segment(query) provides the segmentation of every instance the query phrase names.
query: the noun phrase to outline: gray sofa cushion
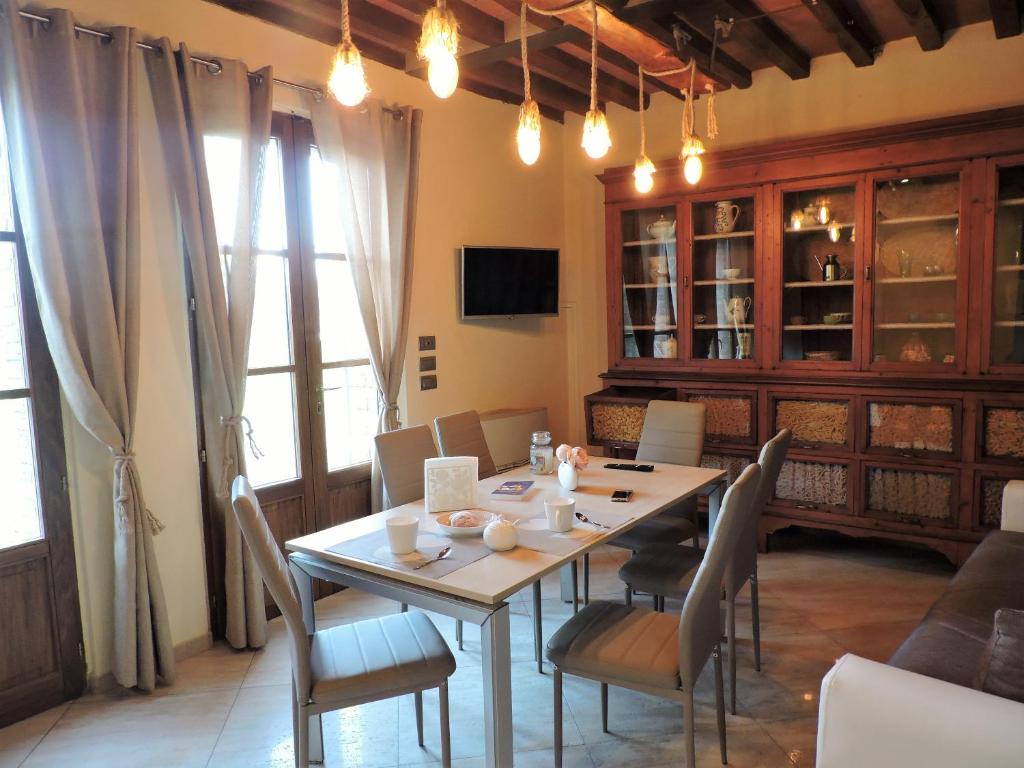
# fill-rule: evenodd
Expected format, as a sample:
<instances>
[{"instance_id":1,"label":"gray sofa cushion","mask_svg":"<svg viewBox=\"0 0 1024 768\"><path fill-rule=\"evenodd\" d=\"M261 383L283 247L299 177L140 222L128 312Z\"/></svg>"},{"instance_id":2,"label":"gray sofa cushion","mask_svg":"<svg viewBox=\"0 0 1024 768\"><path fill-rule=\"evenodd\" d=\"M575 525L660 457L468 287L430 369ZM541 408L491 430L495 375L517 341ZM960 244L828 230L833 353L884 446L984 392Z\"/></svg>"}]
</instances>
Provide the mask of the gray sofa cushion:
<instances>
[{"instance_id":1,"label":"gray sofa cushion","mask_svg":"<svg viewBox=\"0 0 1024 768\"><path fill-rule=\"evenodd\" d=\"M1024 611L1002 609L996 613L994 630L983 654L982 665L976 687L981 690L1024 703Z\"/></svg>"},{"instance_id":2,"label":"gray sofa cushion","mask_svg":"<svg viewBox=\"0 0 1024 768\"><path fill-rule=\"evenodd\" d=\"M993 630L996 611L1002 608L1024 609L1024 532L992 531L981 543L930 610L922 622L894 654L888 663L900 668L968 687L974 687L984 660L987 646Z\"/></svg>"}]
</instances>

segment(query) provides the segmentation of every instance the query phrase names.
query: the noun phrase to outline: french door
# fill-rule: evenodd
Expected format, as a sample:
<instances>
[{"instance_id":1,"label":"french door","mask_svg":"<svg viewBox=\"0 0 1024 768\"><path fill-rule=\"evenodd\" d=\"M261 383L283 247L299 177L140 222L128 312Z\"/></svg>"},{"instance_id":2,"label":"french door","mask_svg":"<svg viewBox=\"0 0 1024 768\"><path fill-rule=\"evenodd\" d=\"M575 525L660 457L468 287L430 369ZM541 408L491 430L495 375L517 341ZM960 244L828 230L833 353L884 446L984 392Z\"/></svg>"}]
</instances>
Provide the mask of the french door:
<instances>
[{"instance_id":1,"label":"french door","mask_svg":"<svg viewBox=\"0 0 1024 768\"><path fill-rule=\"evenodd\" d=\"M41 328L10 189L6 152L0 127L0 488L4 494L0 510L0 727L80 695L85 686L85 667L67 484L59 389Z\"/></svg>"},{"instance_id":2,"label":"french door","mask_svg":"<svg viewBox=\"0 0 1024 768\"><path fill-rule=\"evenodd\" d=\"M344 236L338 214L340 203L338 169L321 160L308 119L275 113L272 126L272 141L265 168L258 237L259 258L244 415L252 422L253 439L247 446L247 471L277 541L282 547L286 540L370 513L370 457L377 420L377 391L368 359L368 347L345 251ZM211 179L213 194L217 197L216 181Z\"/></svg>"}]
</instances>

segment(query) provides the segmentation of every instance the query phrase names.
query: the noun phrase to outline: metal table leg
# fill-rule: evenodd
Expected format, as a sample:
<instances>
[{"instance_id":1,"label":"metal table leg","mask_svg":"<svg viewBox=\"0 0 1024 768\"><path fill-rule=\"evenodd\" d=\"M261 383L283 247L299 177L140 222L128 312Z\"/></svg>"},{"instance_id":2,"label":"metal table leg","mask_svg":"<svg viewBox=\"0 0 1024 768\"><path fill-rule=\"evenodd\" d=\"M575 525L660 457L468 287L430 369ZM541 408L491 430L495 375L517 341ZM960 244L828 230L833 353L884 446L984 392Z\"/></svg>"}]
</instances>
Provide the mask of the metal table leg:
<instances>
[{"instance_id":1,"label":"metal table leg","mask_svg":"<svg viewBox=\"0 0 1024 768\"><path fill-rule=\"evenodd\" d=\"M481 633L486 767L491 768L512 768L513 740L509 610L507 605L503 605L490 615L481 627Z\"/></svg>"},{"instance_id":2,"label":"metal table leg","mask_svg":"<svg viewBox=\"0 0 1024 768\"><path fill-rule=\"evenodd\" d=\"M315 634L315 608L312 576L301 569L293 562L289 561L289 567L298 589L305 628L308 635ZM321 715L317 714L309 717L308 735L309 739L309 751L308 755L310 763L324 763L323 737Z\"/></svg>"}]
</instances>

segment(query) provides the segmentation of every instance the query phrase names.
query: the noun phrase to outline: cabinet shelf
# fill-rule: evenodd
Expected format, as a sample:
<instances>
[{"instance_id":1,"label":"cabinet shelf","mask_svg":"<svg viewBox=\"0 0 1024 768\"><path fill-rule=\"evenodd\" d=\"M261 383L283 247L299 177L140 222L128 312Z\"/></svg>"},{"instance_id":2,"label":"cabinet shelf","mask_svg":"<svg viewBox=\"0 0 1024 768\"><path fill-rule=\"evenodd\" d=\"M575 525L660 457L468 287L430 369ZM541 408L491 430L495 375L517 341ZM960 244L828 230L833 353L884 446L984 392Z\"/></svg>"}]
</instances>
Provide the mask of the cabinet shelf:
<instances>
[{"instance_id":1,"label":"cabinet shelf","mask_svg":"<svg viewBox=\"0 0 1024 768\"><path fill-rule=\"evenodd\" d=\"M995 327L1004 328L1024 328L1024 320L1006 320L1004 321L995 321L994 323Z\"/></svg>"},{"instance_id":2,"label":"cabinet shelf","mask_svg":"<svg viewBox=\"0 0 1024 768\"><path fill-rule=\"evenodd\" d=\"M930 329L934 330L949 329L955 329L956 326L954 322L903 322L901 323L880 323L873 326L879 330L911 330Z\"/></svg>"},{"instance_id":3,"label":"cabinet shelf","mask_svg":"<svg viewBox=\"0 0 1024 768\"><path fill-rule=\"evenodd\" d=\"M692 236L694 241L701 241L718 240L744 238L751 238L755 235L754 231L735 231L726 233L713 233L696 235Z\"/></svg>"},{"instance_id":4,"label":"cabinet shelf","mask_svg":"<svg viewBox=\"0 0 1024 768\"><path fill-rule=\"evenodd\" d=\"M623 330L630 331L646 331L666 332L678 329L676 325L667 325L663 326L650 324L648 325L625 325Z\"/></svg>"},{"instance_id":5,"label":"cabinet shelf","mask_svg":"<svg viewBox=\"0 0 1024 768\"><path fill-rule=\"evenodd\" d=\"M673 288L677 286L677 282L663 282L661 283L644 283L624 284L624 289L645 289L668 288Z\"/></svg>"},{"instance_id":6,"label":"cabinet shelf","mask_svg":"<svg viewBox=\"0 0 1024 768\"><path fill-rule=\"evenodd\" d=\"M694 280L692 284L696 287L703 286L733 285L748 284L752 284L756 281L752 278L723 279L703 280Z\"/></svg>"},{"instance_id":7,"label":"cabinet shelf","mask_svg":"<svg viewBox=\"0 0 1024 768\"><path fill-rule=\"evenodd\" d=\"M893 226L949 222L955 222L959 220L959 213L943 214L901 217L877 220L878 226Z\"/></svg>"},{"instance_id":8,"label":"cabinet shelf","mask_svg":"<svg viewBox=\"0 0 1024 768\"><path fill-rule=\"evenodd\" d=\"M796 234L816 232L827 232L832 224L816 224L803 226L796 228L790 226L786 226L783 231L787 234ZM854 223L840 223L838 226L842 229L854 227Z\"/></svg>"},{"instance_id":9,"label":"cabinet shelf","mask_svg":"<svg viewBox=\"0 0 1024 768\"><path fill-rule=\"evenodd\" d=\"M628 241L622 243L622 247L626 248L629 247L652 246L661 245L675 247L675 238L667 240L649 239L642 240Z\"/></svg>"},{"instance_id":10,"label":"cabinet shelf","mask_svg":"<svg viewBox=\"0 0 1024 768\"><path fill-rule=\"evenodd\" d=\"M798 288L796 289L811 288L842 287L850 287L854 285L854 280L853 279L842 280L824 281L820 280L814 281L802 281L786 282L783 284L785 288Z\"/></svg>"},{"instance_id":11,"label":"cabinet shelf","mask_svg":"<svg viewBox=\"0 0 1024 768\"><path fill-rule=\"evenodd\" d=\"M1001 265L996 267L996 271L1001 272L1012 272L1016 271L1020 272L1024 272L1024 264L1011 264L1007 265Z\"/></svg>"},{"instance_id":12,"label":"cabinet shelf","mask_svg":"<svg viewBox=\"0 0 1024 768\"><path fill-rule=\"evenodd\" d=\"M754 328L754 324L747 323L745 324L696 324L693 326L694 330L746 330Z\"/></svg>"},{"instance_id":13,"label":"cabinet shelf","mask_svg":"<svg viewBox=\"0 0 1024 768\"><path fill-rule=\"evenodd\" d=\"M892 277L880 278L876 281L880 284L912 284L935 283L951 283L956 281L957 277L955 274L945 274L941 275L914 277Z\"/></svg>"},{"instance_id":14,"label":"cabinet shelf","mask_svg":"<svg viewBox=\"0 0 1024 768\"><path fill-rule=\"evenodd\" d=\"M999 205L1003 207L1019 207L1024 206L1024 196L1019 198L1010 198L999 201Z\"/></svg>"},{"instance_id":15,"label":"cabinet shelf","mask_svg":"<svg viewBox=\"0 0 1024 768\"><path fill-rule=\"evenodd\" d=\"M819 324L791 325L784 325L784 331L810 331L833 330L847 330L852 331L854 327L852 323L844 324L828 324L823 323Z\"/></svg>"}]
</instances>

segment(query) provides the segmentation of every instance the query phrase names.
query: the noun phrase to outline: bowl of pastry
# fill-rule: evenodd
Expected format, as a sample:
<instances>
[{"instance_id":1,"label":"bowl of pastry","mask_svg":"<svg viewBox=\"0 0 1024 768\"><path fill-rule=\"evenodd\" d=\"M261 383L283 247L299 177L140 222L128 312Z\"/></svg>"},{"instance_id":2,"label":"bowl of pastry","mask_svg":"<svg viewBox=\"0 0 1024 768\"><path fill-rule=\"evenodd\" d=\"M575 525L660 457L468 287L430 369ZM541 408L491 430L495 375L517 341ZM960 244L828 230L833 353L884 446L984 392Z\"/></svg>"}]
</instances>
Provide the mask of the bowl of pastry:
<instances>
[{"instance_id":1,"label":"bowl of pastry","mask_svg":"<svg viewBox=\"0 0 1024 768\"><path fill-rule=\"evenodd\" d=\"M435 520L442 532L451 537L466 537L481 536L488 523L493 519L492 513L481 510L459 510L440 514Z\"/></svg>"}]
</instances>

